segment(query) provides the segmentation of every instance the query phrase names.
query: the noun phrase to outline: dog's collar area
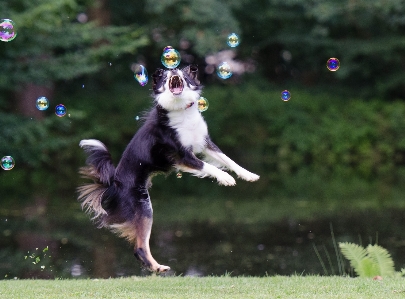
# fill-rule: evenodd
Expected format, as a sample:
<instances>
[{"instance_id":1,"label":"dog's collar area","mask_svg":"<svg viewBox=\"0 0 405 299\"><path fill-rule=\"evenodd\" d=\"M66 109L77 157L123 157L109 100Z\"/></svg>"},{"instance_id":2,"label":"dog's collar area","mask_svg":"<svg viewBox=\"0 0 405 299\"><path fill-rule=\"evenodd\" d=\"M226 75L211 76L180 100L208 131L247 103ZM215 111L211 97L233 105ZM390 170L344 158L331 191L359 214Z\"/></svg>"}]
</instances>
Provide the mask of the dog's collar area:
<instances>
[{"instance_id":1,"label":"dog's collar area","mask_svg":"<svg viewBox=\"0 0 405 299\"><path fill-rule=\"evenodd\" d=\"M188 104L185 109L187 109L193 106L194 104L194 102L192 102Z\"/></svg>"}]
</instances>

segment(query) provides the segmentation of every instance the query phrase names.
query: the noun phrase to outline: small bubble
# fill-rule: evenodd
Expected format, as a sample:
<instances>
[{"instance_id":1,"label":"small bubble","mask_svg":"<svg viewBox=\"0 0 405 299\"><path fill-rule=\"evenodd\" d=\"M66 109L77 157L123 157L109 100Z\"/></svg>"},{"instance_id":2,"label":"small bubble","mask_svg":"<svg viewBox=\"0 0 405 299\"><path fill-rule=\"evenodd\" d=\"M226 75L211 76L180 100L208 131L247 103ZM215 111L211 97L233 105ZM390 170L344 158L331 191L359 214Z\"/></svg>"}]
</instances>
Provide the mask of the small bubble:
<instances>
[{"instance_id":1,"label":"small bubble","mask_svg":"<svg viewBox=\"0 0 405 299\"><path fill-rule=\"evenodd\" d=\"M231 68L227 62L222 62L217 68L217 74L220 78L225 79L231 78L232 74Z\"/></svg>"},{"instance_id":2,"label":"small bubble","mask_svg":"<svg viewBox=\"0 0 405 299\"><path fill-rule=\"evenodd\" d=\"M148 73L146 69L143 65L138 64L135 66L134 73L134 77L138 82L141 86L145 86L148 82Z\"/></svg>"},{"instance_id":3,"label":"small bubble","mask_svg":"<svg viewBox=\"0 0 405 299\"><path fill-rule=\"evenodd\" d=\"M66 115L66 107L62 104L58 104L55 108L55 113L58 117L62 117Z\"/></svg>"},{"instance_id":4,"label":"small bubble","mask_svg":"<svg viewBox=\"0 0 405 299\"><path fill-rule=\"evenodd\" d=\"M166 46L168 47L165 47L162 54L161 59L162 64L167 68L171 69L175 68L179 65L181 60L181 56L179 52L170 46Z\"/></svg>"},{"instance_id":5,"label":"small bubble","mask_svg":"<svg viewBox=\"0 0 405 299\"><path fill-rule=\"evenodd\" d=\"M176 175L177 178L182 178L182 173L180 172L179 171Z\"/></svg>"},{"instance_id":6,"label":"small bubble","mask_svg":"<svg viewBox=\"0 0 405 299\"><path fill-rule=\"evenodd\" d=\"M228 35L227 40L227 44L231 47L236 47L240 44L240 40L239 36L235 33L230 33L232 34Z\"/></svg>"},{"instance_id":7,"label":"small bubble","mask_svg":"<svg viewBox=\"0 0 405 299\"><path fill-rule=\"evenodd\" d=\"M8 19L1 19L0 22L0 40L4 42L8 42L14 40L17 35L15 23L12 20Z\"/></svg>"},{"instance_id":8,"label":"small bubble","mask_svg":"<svg viewBox=\"0 0 405 299\"><path fill-rule=\"evenodd\" d=\"M1 168L4 170L10 170L14 168L15 164L14 159L10 156L4 156L1 160ZM7 222L7 219L6 220Z\"/></svg>"},{"instance_id":9,"label":"small bubble","mask_svg":"<svg viewBox=\"0 0 405 299\"><path fill-rule=\"evenodd\" d=\"M46 110L49 106L49 101L46 97L42 96L43 97L38 97L36 101L36 105L37 109L41 111Z\"/></svg>"},{"instance_id":10,"label":"small bubble","mask_svg":"<svg viewBox=\"0 0 405 299\"><path fill-rule=\"evenodd\" d=\"M200 97L198 101L198 110L201 112L203 112L207 110L209 106L209 104L208 100L204 97Z\"/></svg>"},{"instance_id":11,"label":"small bubble","mask_svg":"<svg viewBox=\"0 0 405 299\"><path fill-rule=\"evenodd\" d=\"M139 116L136 116L135 119L136 120L138 121L140 118Z\"/></svg>"},{"instance_id":12,"label":"small bubble","mask_svg":"<svg viewBox=\"0 0 405 299\"><path fill-rule=\"evenodd\" d=\"M291 97L291 95L289 91L287 90L285 90L281 92L281 99L284 101L289 101Z\"/></svg>"},{"instance_id":13,"label":"small bubble","mask_svg":"<svg viewBox=\"0 0 405 299\"><path fill-rule=\"evenodd\" d=\"M85 85L83 83L82 87L83 89Z\"/></svg>"},{"instance_id":14,"label":"small bubble","mask_svg":"<svg viewBox=\"0 0 405 299\"><path fill-rule=\"evenodd\" d=\"M336 58L330 58L327 62L326 67L327 65L328 70L333 71L337 71L340 67L340 63L338 59Z\"/></svg>"}]
</instances>

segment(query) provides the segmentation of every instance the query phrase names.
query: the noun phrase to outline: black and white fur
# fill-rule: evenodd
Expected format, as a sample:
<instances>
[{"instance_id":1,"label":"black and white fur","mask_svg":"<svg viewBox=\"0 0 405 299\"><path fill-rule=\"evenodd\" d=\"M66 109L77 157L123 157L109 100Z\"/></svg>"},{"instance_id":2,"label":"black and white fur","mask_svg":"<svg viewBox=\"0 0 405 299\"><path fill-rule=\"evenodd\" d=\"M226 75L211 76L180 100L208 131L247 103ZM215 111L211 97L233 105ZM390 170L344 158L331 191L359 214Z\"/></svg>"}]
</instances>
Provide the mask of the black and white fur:
<instances>
[{"instance_id":1,"label":"black and white fur","mask_svg":"<svg viewBox=\"0 0 405 299\"><path fill-rule=\"evenodd\" d=\"M189 66L181 70L177 69L167 70L158 69L153 76L153 88L155 104L146 117L144 123L134 136L126 148L117 167L114 167L110 154L102 142L93 139L81 140L80 145L88 155L86 162L87 166L81 168L80 173L85 177L92 179L94 183L84 185L78 188L80 200L83 208L94 215L94 219L98 219L100 227L109 228L134 244L134 254L142 263L145 267L154 272L165 272L171 268L157 263L151 254L149 247L153 211L148 191L153 176L160 173L167 173L175 169L184 172L188 172L199 177L214 177L220 185L229 186L235 185L235 179L220 168L234 171L239 178L249 181L258 181L259 176L246 170L227 157L211 140L208 134L207 125L198 109L198 101L201 91L201 86L197 77L198 69L194 66ZM203 160L197 158L196 154L203 156Z\"/></svg>"}]
</instances>

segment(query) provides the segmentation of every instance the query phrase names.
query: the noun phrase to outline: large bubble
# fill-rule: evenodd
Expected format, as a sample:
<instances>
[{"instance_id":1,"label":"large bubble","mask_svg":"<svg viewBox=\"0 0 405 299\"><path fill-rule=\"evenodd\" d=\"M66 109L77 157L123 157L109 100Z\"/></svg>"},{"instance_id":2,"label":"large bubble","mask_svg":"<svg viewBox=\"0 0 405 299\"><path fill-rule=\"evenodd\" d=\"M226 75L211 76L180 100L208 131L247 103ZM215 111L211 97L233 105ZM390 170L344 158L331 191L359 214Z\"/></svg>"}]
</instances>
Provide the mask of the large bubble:
<instances>
[{"instance_id":1,"label":"large bubble","mask_svg":"<svg viewBox=\"0 0 405 299\"><path fill-rule=\"evenodd\" d=\"M135 66L134 74L134 78L136 79L141 86L145 86L148 82L148 73L146 69L143 65L138 64L138 65Z\"/></svg>"},{"instance_id":2,"label":"large bubble","mask_svg":"<svg viewBox=\"0 0 405 299\"><path fill-rule=\"evenodd\" d=\"M14 159L10 156L5 156L1 159L1 163L0 165L3 170L10 170L14 168L15 164Z\"/></svg>"},{"instance_id":3,"label":"large bubble","mask_svg":"<svg viewBox=\"0 0 405 299\"><path fill-rule=\"evenodd\" d=\"M0 40L4 42L8 42L14 40L17 35L15 23L12 20L8 19L0 19Z\"/></svg>"},{"instance_id":4,"label":"large bubble","mask_svg":"<svg viewBox=\"0 0 405 299\"><path fill-rule=\"evenodd\" d=\"M203 112L207 110L209 106L208 100L204 97L200 97L198 101L198 110L201 112Z\"/></svg>"},{"instance_id":5,"label":"large bubble","mask_svg":"<svg viewBox=\"0 0 405 299\"><path fill-rule=\"evenodd\" d=\"M166 46L168 47L165 47L162 54L161 59L162 64L167 68L171 69L175 68L179 65L181 60L181 56L179 52L172 47L170 46Z\"/></svg>"},{"instance_id":6,"label":"large bubble","mask_svg":"<svg viewBox=\"0 0 405 299\"><path fill-rule=\"evenodd\" d=\"M337 71L340 67L340 61L336 58L330 58L327 62L326 67L327 65L328 70L333 71Z\"/></svg>"},{"instance_id":7,"label":"large bubble","mask_svg":"<svg viewBox=\"0 0 405 299\"><path fill-rule=\"evenodd\" d=\"M220 78L225 79L227 79L231 77L232 75L232 73L230 65L226 62L222 62L217 68L217 74Z\"/></svg>"},{"instance_id":8,"label":"large bubble","mask_svg":"<svg viewBox=\"0 0 405 299\"><path fill-rule=\"evenodd\" d=\"M285 90L281 92L281 99L284 101L289 101L291 97L291 93L287 90Z\"/></svg>"},{"instance_id":9,"label":"large bubble","mask_svg":"<svg viewBox=\"0 0 405 299\"><path fill-rule=\"evenodd\" d=\"M235 33L230 33L232 34L228 35L227 40L227 44L231 47L236 47L240 44L240 40L239 36Z\"/></svg>"},{"instance_id":10,"label":"large bubble","mask_svg":"<svg viewBox=\"0 0 405 299\"><path fill-rule=\"evenodd\" d=\"M65 116L67 111L65 106L62 104L58 104L55 108L55 113L58 117L62 117Z\"/></svg>"},{"instance_id":11,"label":"large bubble","mask_svg":"<svg viewBox=\"0 0 405 299\"><path fill-rule=\"evenodd\" d=\"M36 103L36 105L37 109L42 111L47 109L49 106L49 100L45 97L44 96L37 98Z\"/></svg>"}]
</instances>

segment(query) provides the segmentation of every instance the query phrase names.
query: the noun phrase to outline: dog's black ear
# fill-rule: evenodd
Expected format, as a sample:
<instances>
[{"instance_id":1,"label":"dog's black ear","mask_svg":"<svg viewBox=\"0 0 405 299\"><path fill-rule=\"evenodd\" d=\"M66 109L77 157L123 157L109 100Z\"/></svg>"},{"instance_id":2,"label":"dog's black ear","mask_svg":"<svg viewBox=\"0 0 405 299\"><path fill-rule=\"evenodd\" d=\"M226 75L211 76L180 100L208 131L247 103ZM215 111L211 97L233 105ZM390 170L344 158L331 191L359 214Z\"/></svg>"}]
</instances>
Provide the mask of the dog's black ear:
<instances>
[{"instance_id":1,"label":"dog's black ear","mask_svg":"<svg viewBox=\"0 0 405 299\"><path fill-rule=\"evenodd\" d=\"M155 93L156 92L160 92L158 91L162 86L164 81L165 75L164 77L165 70L161 69L157 69L152 76L152 87Z\"/></svg>"},{"instance_id":2,"label":"dog's black ear","mask_svg":"<svg viewBox=\"0 0 405 299\"><path fill-rule=\"evenodd\" d=\"M182 69L183 74L185 74L186 80L189 79L188 81L192 81L188 83L190 83L195 86L196 86L200 85L200 81L198 79L198 67L195 65L190 65Z\"/></svg>"}]
</instances>

